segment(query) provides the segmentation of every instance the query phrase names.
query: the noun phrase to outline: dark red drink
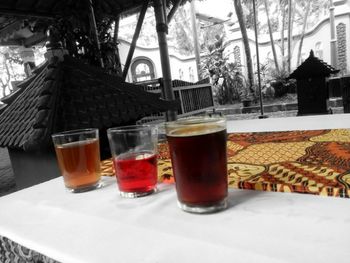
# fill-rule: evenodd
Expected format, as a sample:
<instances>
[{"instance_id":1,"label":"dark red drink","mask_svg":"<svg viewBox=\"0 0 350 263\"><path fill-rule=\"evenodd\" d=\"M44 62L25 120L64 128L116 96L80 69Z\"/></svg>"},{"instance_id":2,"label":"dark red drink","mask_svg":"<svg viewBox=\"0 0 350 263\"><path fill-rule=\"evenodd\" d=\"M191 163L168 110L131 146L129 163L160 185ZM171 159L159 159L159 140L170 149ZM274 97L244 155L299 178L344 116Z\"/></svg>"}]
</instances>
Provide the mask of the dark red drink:
<instances>
[{"instance_id":1,"label":"dark red drink","mask_svg":"<svg viewBox=\"0 0 350 263\"><path fill-rule=\"evenodd\" d=\"M129 153L120 155L114 159L114 166L120 192L146 193L154 191L157 181L157 161L155 153L142 152L140 153Z\"/></svg>"},{"instance_id":2,"label":"dark red drink","mask_svg":"<svg viewBox=\"0 0 350 263\"><path fill-rule=\"evenodd\" d=\"M178 198L180 202L188 206L207 207L213 206L225 200L227 196L227 190L228 186L227 177L226 135L226 130L223 126L212 124L201 124L197 126L193 125L186 127L182 127L171 131L167 131L167 136L171 155L172 165L174 173Z\"/></svg>"}]
</instances>

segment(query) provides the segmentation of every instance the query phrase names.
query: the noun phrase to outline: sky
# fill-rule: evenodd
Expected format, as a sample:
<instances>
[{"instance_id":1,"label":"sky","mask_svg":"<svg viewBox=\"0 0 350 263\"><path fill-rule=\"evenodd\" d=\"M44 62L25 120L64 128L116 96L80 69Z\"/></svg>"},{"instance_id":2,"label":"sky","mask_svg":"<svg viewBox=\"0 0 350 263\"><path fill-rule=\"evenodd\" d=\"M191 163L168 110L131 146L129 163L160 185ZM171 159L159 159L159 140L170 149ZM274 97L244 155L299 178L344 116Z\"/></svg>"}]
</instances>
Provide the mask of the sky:
<instances>
[{"instance_id":1,"label":"sky","mask_svg":"<svg viewBox=\"0 0 350 263\"><path fill-rule=\"evenodd\" d=\"M229 12L233 12L234 14L234 8L233 1L235 0L204 0L200 1L196 1L195 3L197 12L201 13L226 20Z\"/></svg>"}]
</instances>

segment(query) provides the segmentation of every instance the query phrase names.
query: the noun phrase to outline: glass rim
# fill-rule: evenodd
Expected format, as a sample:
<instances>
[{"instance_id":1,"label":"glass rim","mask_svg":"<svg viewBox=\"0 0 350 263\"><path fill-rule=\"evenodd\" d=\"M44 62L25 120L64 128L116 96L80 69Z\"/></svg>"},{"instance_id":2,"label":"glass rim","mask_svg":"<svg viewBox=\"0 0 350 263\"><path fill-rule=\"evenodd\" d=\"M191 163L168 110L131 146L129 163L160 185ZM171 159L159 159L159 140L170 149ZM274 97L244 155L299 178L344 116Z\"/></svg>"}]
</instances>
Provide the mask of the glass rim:
<instances>
[{"instance_id":1,"label":"glass rim","mask_svg":"<svg viewBox=\"0 0 350 263\"><path fill-rule=\"evenodd\" d=\"M181 118L177 120L168 122L165 122L165 127L178 126L184 126L184 125L188 126L202 124L210 123L225 122L226 120L227 119L223 116L215 116L211 117L207 116L201 116L203 117L197 116L199 117L189 117Z\"/></svg>"},{"instance_id":2,"label":"glass rim","mask_svg":"<svg viewBox=\"0 0 350 263\"><path fill-rule=\"evenodd\" d=\"M68 136L77 135L84 133L90 132L94 132L98 131L98 128L86 128L82 129L77 129L71 130L55 133L51 135L52 138L64 136L70 135Z\"/></svg>"},{"instance_id":3,"label":"glass rim","mask_svg":"<svg viewBox=\"0 0 350 263\"><path fill-rule=\"evenodd\" d=\"M156 129L157 127L155 126L143 124L140 124L136 125L131 125L116 127L114 127L107 129L107 133L116 132L128 132L139 131L147 129Z\"/></svg>"}]
</instances>

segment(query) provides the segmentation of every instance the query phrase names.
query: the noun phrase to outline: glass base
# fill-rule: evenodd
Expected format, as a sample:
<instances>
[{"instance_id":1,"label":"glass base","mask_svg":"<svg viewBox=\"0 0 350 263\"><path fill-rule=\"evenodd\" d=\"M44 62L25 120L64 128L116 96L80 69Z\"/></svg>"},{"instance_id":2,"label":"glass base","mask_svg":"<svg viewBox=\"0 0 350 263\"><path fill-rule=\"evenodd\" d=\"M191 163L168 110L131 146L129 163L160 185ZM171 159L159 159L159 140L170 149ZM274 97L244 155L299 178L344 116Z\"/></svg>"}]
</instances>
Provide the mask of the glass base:
<instances>
[{"instance_id":1,"label":"glass base","mask_svg":"<svg viewBox=\"0 0 350 263\"><path fill-rule=\"evenodd\" d=\"M100 188L102 185L102 184L99 180L98 182L94 184L89 186L85 186L77 188L71 188L67 187L68 191L72 193L81 193L89 191Z\"/></svg>"},{"instance_id":2,"label":"glass base","mask_svg":"<svg viewBox=\"0 0 350 263\"><path fill-rule=\"evenodd\" d=\"M223 210L227 208L227 201L225 198L224 200L216 204L209 206L202 206L185 204L178 201L178 206L183 210L190 213L202 214L206 214L213 213Z\"/></svg>"},{"instance_id":3,"label":"glass base","mask_svg":"<svg viewBox=\"0 0 350 263\"><path fill-rule=\"evenodd\" d=\"M120 191L120 195L125 198L135 198L142 197L155 193L157 190L157 188L155 188L151 190L146 192L126 192Z\"/></svg>"}]
</instances>

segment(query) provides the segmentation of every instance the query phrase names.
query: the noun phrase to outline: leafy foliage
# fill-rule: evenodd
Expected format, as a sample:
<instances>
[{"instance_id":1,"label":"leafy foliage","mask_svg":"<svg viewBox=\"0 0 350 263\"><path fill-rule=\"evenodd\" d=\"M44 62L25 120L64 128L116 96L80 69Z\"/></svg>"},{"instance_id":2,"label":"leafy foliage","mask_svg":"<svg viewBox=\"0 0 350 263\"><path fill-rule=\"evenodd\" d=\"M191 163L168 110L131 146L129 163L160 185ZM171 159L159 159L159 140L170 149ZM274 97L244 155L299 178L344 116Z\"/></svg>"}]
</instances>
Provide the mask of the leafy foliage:
<instances>
[{"instance_id":1,"label":"leafy foliage","mask_svg":"<svg viewBox=\"0 0 350 263\"><path fill-rule=\"evenodd\" d=\"M90 28L89 16L89 11L85 6L78 12L68 10L65 15L54 20L40 20L36 23L35 30L45 32L49 30L51 38L60 43L66 48L71 56L78 58L92 65L99 66L99 54L97 46L94 40L93 32ZM111 26L114 21L112 18L108 18L95 11L98 38L100 43L100 52L107 72L113 74L121 74L120 63L118 57L118 43L114 41L111 30Z\"/></svg>"},{"instance_id":2,"label":"leafy foliage","mask_svg":"<svg viewBox=\"0 0 350 263\"><path fill-rule=\"evenodd\" d=\"M289 74L286 70L282 70L279 72L272 70L271 78L272 76L271 85L275 91L275 98L278 98L283 96L288 93L295 93L296 91L296 84L294 80L286 80L289 75Z\"/></svg>"},{"instance_id":3,"label":"leafy foliage","mask_svg":"<svg viewBox=\"0 0 350 263\"><path fill-rule=\"evenodd\" d=\"M201 77L204 78L209 77L212 79L212 83L214 87L214 95L216 99L219 104L233 104L236 100L248 98L251 94L247 88L246 81L244 77L241 72L241 67L236 63L232 63L228 61L228 54L224 55L223 36L219 37L221 36L216 36L217 41L213 44L207 46L207 56L202 60L201 65Z\"/></svg>"},{"instance_id":4,"label":"leafy foliage","mask_svg":"<svg viewBox=\"0 0 350 263\"><path fill-rule=\"evenodd\" d=\"M0 88L1 92L0 97L3 97L7 95L12 91L12 87L10 84L11 81L16 80L22 80L25 76L23 68L23 62L20 55L18 48L12 47L0 47Z\"/></svg>"}]
</instances>

